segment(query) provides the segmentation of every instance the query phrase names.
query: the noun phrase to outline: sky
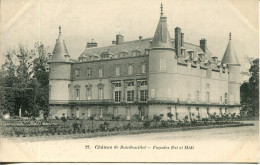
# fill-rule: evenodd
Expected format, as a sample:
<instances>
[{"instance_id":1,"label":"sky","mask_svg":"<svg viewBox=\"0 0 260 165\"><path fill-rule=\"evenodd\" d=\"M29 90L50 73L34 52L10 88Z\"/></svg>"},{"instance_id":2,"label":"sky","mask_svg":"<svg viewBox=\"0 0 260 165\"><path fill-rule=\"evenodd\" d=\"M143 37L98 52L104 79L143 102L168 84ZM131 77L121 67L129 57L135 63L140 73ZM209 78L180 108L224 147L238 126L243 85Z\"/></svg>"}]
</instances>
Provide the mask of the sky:
<instances>
[{"instance_id":1,"label":"sky","mask_svg":"<svg viewBox=\"0 0 260 165\"><path fill-rule=\"evenodd\" d=\"M242 66L242 70L248 69L249 65L246 63L245 56L258 58L258 32L258 0L211 0L129 0L46 0L1 0L1 28L0 32L1 44L1 52L0 65L4 60L4 53L8 49L16 49L20 43L31 49L36 41L40 41L44 44L48 52L52 52L58 35L58 26L62 26L62 34L69 52L72 58L77 58L84 51L87 42L93 39L101 46L111 45L112 40L115 40L115 36L119 33L123 35L126 41L136 40L141 34L144 38L153 37L160 15L160 4L163 3L164 9L164 15L168 17L168 27L171 37L174 38L174 28L178 26L183 30L185 43L188 42L199 45L200 38L206 38L208 47L213 54L221 59L228 43L229 36L229 32L232 32L232 40L235 51Z\"/></svg>"}]
</instances>

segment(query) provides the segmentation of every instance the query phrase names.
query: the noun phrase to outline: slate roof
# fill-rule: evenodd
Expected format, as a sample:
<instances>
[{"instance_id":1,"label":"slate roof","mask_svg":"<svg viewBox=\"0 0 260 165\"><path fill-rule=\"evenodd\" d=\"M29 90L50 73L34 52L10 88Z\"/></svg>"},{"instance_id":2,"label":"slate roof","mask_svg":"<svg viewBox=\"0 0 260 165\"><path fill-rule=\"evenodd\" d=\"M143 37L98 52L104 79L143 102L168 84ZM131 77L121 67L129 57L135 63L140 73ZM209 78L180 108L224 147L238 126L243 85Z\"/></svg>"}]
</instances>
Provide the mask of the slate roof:
<instances>
[{"instance_id":1,"label":"slate roof","mask_svg":"<svg viewBox=\"0 0 260 165\"><path fill-rule=\"evenodd\" d=\"M56 39L56 43L53 51L53 55L50 61L48 62L62 62L66 61L66 60L65 56L69 56L68 49L67 51L66 45L62 37L61 31L61 27L59 27L59 35L57 41Z\"/></svg>"},{"instance_id":2,"label":"slate roof","mask_svg":"<svg viewBox=\"0 0 260 165\"><path fill-rule=\"evenodd\" d=\"M230 36L229 42L226 49L223 57L221 62L223 63L221 64L229 64L236 65L240 65L237 58L236 54L232 45L231 38L231 33Z\"/></svg>"}]
</instances>

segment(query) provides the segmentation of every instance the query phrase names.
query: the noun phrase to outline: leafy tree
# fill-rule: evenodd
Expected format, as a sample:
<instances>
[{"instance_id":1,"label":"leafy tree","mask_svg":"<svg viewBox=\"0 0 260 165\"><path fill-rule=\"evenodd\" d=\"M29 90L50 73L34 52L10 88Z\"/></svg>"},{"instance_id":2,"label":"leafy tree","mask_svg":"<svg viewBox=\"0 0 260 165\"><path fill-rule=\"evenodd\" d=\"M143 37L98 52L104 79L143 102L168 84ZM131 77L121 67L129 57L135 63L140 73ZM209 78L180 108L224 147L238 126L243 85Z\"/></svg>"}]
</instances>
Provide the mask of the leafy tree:
<instances>
[{"instance_id":1,"label":"leafy tree","mask_svg":"<svg viewBox=\"0 0 260 165\"><path fill-rule=\"evenodd\" d=\"M1 109L2 113L6 113L8 112L12 115L19 115L19 108L21 108L24 115L29 116L38 116L40 108L41 109L47 112L48 108L48 76L47 63L47 59L43 44L37 43L34 50L29 50L20 44L17 50L8 51L6 54L6 62L2 65L0 73L0 87L1 95L0 99Z\"/></svg>"},{"instance_id":2,"label":"leafy tree","mask_svg":"<svg viewBox=\"0 0 260 165\"><path fill-rule=\"evenodd\" d=\"M251 77L250 77L248 82L244 82L240 87L240 92L242 111L246 111L248 115L249 116L254 117L252 116L258 117L259 115L259 58L256 59L251 62L251 67L249 70Z\"/></svg>"}]
</instances>

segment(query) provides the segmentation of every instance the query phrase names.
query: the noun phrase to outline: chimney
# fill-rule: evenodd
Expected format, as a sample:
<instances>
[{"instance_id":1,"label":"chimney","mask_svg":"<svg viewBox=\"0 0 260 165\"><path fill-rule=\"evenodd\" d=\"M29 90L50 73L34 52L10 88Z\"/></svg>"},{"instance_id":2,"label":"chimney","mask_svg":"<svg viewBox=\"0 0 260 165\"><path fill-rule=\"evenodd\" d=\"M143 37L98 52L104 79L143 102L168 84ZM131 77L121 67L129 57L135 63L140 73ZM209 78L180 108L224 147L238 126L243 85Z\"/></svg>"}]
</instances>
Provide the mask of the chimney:
<instances>
[{"instance_id":1,"label":"chimney","mask_svg":"<svg viewBox=\"0 0 260 165\"><path fill-rule=\"evenodd\" d=\"M92 39L92 41L87 43L86 49L87 48L97 47L97 43L93 41L95 40Z\"/></svg>"},{"instance_id":2,"label":"chimney","mask_svg":"<svg viewBox=\"0 0 260 165\"><path fill-rule=\"evenodd\" d=\"M217 65L218 63L218 58L219 57L215 56L211 58L213 59L213 60Z\"/></svg>"},{"instance_id":3,"label":"chimney","mask_svg":"<svg viewBox=\"0 0 260 165\"><path fill-rule=\"evenodd\" d=\"M116 45L120 44L124 42L124 36L121 35L121 34L117 34L119 35L116 35Z\"/></svg>"},{"instance_id":4,"label":"chimney","mask_svg":"<svg viewBox=\"0 0 260 165\"><path fill-rule=\"evenodd\" d=\"M177 57L180 57L181 55L181 29L178 27L176 27L175 30L175 48Z\"/></svg>"},{"instance_id":5,"label":"chimney","mask_svg":"<svg viewBox=\"0 0 260 165\"><path fill-rule=\"evenodd\" d=\"M142 40L143 38L143 36L139 36L139 40Z\"/></svg>"},{"instance_id":6,"label":"chimney","mask_svg":"<svg viewBox=\"0 0 260 165\"><path fill-rule=\"evenodd\" d=\"M200 41L200 48L203 50L204 54L207 48L207 42L205 41L208 41L204 38L203 37Z\"/></svg>"},{"instance_id":7,"label":"chimney","mask_svg":"<svg viewBox=\"0 0 260 165\"><path fill-rule=\"evenodd\" d=\"M181 33L181 47L184 47L184 33Z\"/></svg>"}]
</instances>

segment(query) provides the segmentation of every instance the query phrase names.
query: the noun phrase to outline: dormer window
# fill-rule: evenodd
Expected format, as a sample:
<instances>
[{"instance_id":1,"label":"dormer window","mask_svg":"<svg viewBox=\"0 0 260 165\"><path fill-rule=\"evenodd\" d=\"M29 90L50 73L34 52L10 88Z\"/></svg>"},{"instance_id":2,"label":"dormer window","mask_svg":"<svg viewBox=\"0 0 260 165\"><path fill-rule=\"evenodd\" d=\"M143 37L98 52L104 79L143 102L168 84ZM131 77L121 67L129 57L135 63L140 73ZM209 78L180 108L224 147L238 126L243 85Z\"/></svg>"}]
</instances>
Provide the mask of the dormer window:
<instances>
[{"instance_id":1,"label":"dormer window","mask_svg":"<svg viewBox=\"0 0 260 165\"><path fill-rule=\"evenodd\" d=\"M131 75L133 74L133 65L129 65L128 68L128 74Z\"/></svg>"},{"instance_id":2,"label":"dormer window","mask_svg":"<svg viewBox=\"0 0 260 165\"><path fill-rule=\"evenodd\" d=\"M201 61L205 61L205 54L204 53L200 53L198 54Z\"/></svg>"},{"instance_id":3,"label":"dormer window","mask_svg":"<svg viewBox=\"0 0 260 165\"><path fill-rule=\"evenodd\" d=\"M140 55L140 51L136 50L135 49L132 53L133 56L139 56Z\"/></svg>"},{"instance_id":4,"label":"dormer window","mask_svg":"<svg viewBox=\"0 0 260 165\"><path fill-rule=\"evenodd\" d=\"M106 59L110 58L109 57L109 53L108 52L104 52L101 54L101 58Z\"/></svg>"},{"instance_id":5,"label":"dormer window","mask_svg":"<svg viewBox=\"0 0 260 165\"><path fill-rule=\"evenodd\" d=\"M79 69L75 69L75 78L78 78L79 76Z\"/></svg>"},{"instance_id":6,"label":"dormer window","mask_svg":"<svg viewBox=\"0 0 260 165\"><path fill-rule=\"evenodd\" d=\"M120 52L119 55L120 58L126 57L128 53L126 52Z\"/></svg>"},{"instance_id":7,"label":"dormer window","mask_svg":"<svg viewBox=\"0 0 260 165\"><path fill-rule=\"evenodd\" d=\"M149 49L145 49L145 55L149 55Z\"/></svg>"}]
</instances>

